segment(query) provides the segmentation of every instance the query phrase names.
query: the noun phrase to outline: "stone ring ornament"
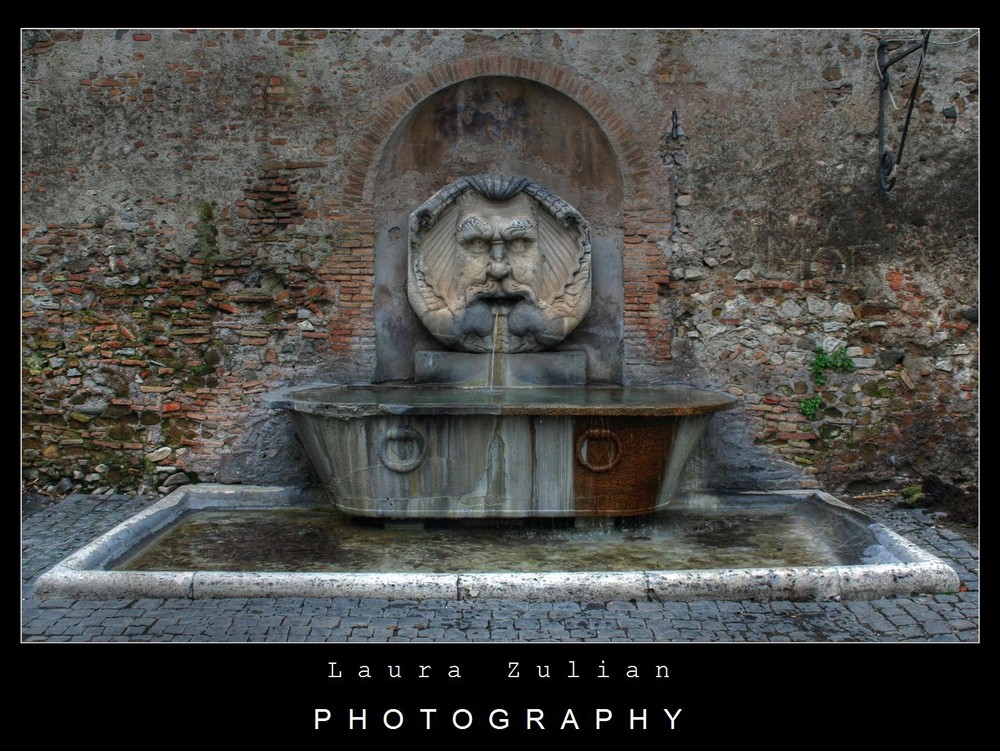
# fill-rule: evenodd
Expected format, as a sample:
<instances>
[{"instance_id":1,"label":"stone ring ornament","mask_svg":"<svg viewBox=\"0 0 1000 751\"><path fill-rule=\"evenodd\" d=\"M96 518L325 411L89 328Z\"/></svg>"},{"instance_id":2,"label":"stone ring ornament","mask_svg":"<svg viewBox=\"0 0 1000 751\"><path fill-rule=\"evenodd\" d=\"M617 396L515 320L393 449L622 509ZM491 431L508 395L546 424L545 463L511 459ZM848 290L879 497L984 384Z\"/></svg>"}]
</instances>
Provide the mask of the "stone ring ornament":
<instances>
[{"instance_id":1,"label":"stone ring ornament","mask_svg":"<svg viewBox=\"0 0 1000 751\"><path fill-rule=\"evenodd\" d=\"M582 432L577 439L575 447L576 458L584 467L593 472L598 473L610 471L619 463L622 457L621 441L611 429L594 427Z\"/></svg>"},{"instance_id":2,"label":"stone ring ornament","mask_svg":"<svg viewBox=\"0 0 1000 751\"><path fill-rule=\"evenodd\" d=\"M426 443L422 434L410 427L396 427L386 430L380 437L377 449L377 454L381 462L389 469L400 474L410 473L416 469L422 464L425 454Z\"/></svg>"},{"instance_id":3,"label":"stone ring ornament","mask_svg":"<svg viewBox=\"0 0 1000 751\"><path fill-rule=\"evenodd\" d=\"M409 226L409 253L408 296L412 307L431 334L449 348L467 352L532 352L554 347L574 330L591 307L591 243L589 226L582 216L563 199L528 178L502 175L480 175L460 179L437 192L411 215Z\"/></svg>"}]
</instances>

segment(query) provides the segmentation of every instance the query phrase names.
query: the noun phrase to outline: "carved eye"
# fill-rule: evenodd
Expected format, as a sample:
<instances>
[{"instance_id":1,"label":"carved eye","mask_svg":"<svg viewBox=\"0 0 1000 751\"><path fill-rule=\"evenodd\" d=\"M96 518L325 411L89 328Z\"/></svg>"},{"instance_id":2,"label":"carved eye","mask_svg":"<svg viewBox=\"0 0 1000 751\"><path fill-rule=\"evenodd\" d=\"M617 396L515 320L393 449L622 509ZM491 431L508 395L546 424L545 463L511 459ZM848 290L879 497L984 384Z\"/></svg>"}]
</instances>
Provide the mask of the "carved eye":
<instances>
[{"instance_id":1,"label":"carved eye","mask_svg":"<svg viewBox=\"0 0 1000 751\"><path fill-rule=\"evenodd\" d=\"M523 238L515 238L507 243L508 251L514 253L523 253L527 248L527 241Z\"/></svg>"},{"instance_id":2,"label":"carved eye","mask_svg":"<svg viewBox=\"0 0 1000 751\"><path fill-rule=\"evenodd\" d=\"M489 244L484 238L476 237L466 237L460 239L460 246L467 252L475 254L487 253L489 250Z\"/></svg>"}]
</instances>

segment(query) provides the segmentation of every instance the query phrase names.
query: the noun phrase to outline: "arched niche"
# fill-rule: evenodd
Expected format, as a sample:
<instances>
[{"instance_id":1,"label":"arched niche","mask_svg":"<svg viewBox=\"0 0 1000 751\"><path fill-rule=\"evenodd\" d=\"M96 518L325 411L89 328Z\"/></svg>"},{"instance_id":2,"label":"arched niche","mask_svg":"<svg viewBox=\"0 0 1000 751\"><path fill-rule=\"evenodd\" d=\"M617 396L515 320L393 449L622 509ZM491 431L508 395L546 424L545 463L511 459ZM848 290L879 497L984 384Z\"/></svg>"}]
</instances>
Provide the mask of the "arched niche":
<instances>
[{"instance_id":1,"label":"arched niche","mask_svg":"<svg viewBox=\"0 0 1000 751\"><path fill-rule=\"evenodd\" d=\"M589 315L557 349L586 351L590 382L620 382L622 376L623 300L622 264L623 224L623 181L617 157L603 129L589 112L568 96L547 85L527 79L503 76L482 76L452 84L421 101L399 122L382 148L373 194L376 241L375 253L376 381L409 380L413 375L413 352L443 348L422 326L407 300L407 225L410 213L441 188L462 176L492 172L526 176L551 190L577 208L591 225L592 238L593 301Z\"/></svg>"}]
</instances>

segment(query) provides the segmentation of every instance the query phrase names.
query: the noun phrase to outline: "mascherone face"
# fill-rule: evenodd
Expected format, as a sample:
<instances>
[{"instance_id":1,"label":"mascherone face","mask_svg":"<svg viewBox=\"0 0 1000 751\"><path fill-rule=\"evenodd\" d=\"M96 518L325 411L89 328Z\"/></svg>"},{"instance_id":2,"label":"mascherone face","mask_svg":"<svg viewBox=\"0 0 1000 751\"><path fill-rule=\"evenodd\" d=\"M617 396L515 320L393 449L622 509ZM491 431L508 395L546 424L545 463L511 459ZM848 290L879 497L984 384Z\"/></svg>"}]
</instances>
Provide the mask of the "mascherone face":
<instances>
[{"instance_id":1,"label":"mascherone face","mask_svg":"<svg viewBox=\"0 0 1000 751\"><path fill-rule=\"evenodd\" d=\"M571 333L590 307L590 235L585 220L559 197L527 179L501 175L462 178L441 191L411 215L409 299L422 322L437 339L450 348L467 352L532 352L555 347Z\"/></svg>"},{"instance_id":2,"label":"mascherone face","mask_svg":"<svg viewBox=\"0 0 1000 751\"><path fill-rule=\"evenodd\" d=\"M506 202L494 202L473 194L464 197L457 221L456 236L462 261L459 272L465 291L465 304L484 298L511 299L526 298L535 306L540 302L533 287L542 272L543 256L538 240L538 230L531 200L522 194Z\"/></svg>"}]
</instances>

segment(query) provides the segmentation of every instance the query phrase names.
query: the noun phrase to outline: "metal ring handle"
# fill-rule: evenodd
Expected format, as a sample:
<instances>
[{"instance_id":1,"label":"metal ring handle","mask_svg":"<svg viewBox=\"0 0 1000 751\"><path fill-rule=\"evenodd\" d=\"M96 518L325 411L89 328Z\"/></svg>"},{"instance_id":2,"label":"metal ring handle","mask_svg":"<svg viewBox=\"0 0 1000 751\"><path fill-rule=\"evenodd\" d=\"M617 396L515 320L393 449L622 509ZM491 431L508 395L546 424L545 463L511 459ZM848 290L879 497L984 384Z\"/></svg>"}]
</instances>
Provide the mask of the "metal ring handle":
<instances>
[{"instance_id":1,"label":"metal ring handle","mask_svg":"<svg viewBox=\"0 0 1000 751\"><path fill-rule=\"evenodd\" d=\"M380 438L377 449L377 453L380 460L386 467L395 472L405 474L413 471L421 465L424 459L426 444L424 437L417 431L408 427L395 427L385 431ZM389 442L413 443L416 448L415 455L407 458L400 458L398 454L394 455L390 454L389 447Z\"/></svg>"},{"instance_id":2,"label":"metal ring handle","mask_svg":"<svg viewBox=\"0 0 1000 751\"><path fill-rule=\"evenodd\" d=\"M614 468L619 462L622 456L621 442L617 435L609 429L593 427L583 431L577 439L575 446L576 459L585 467L595 473L607 472ZM586 449L591 440L609 441L614 445L610 458L605 462L596 464L591 462Z\"/></svg>"}]
</instances>

